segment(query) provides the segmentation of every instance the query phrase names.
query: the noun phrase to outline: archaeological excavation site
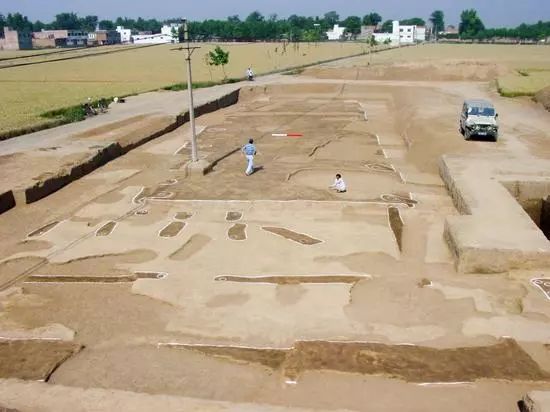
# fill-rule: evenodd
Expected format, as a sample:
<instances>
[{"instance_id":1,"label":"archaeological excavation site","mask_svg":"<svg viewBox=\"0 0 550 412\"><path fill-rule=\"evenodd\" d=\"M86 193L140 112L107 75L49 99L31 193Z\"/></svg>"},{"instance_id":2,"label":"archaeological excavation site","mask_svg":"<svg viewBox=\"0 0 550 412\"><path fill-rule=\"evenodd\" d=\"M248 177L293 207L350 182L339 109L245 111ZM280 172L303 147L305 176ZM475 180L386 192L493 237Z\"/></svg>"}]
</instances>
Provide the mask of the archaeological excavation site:
<instances>
[{"instance_id":1,"label":"archaeological excavation site","mask_svg":"<svg viewBox=\"0 0 550 412\"><path fill-rule=\"evenodd\" d=\"M196 128L199 158L206 166L198 172L192 166L186 92L157 92L132 98L102 117L0 142L2 167L0 217L0 410L33 411L450 411L549 411L550 394L550 113L531 100L502 98L491 86L492 75L506 69L482 60L445 63L428 75L423 64L367 64L369 57L362 56L316 66L294 75L268 75L255 80L197 90ZM462 102L473 97L492 100L498 111L501 132L497 142L480 139L465 140L458 130ZM246 176L247 160L240 149L252 138L256 148L253 174ZM155 106L155 93L173 101L168 111ZM348 189L342 193L329 188L340 173ZM149 114L138 112L150 98Z\"/></svg>"}]
</instances>

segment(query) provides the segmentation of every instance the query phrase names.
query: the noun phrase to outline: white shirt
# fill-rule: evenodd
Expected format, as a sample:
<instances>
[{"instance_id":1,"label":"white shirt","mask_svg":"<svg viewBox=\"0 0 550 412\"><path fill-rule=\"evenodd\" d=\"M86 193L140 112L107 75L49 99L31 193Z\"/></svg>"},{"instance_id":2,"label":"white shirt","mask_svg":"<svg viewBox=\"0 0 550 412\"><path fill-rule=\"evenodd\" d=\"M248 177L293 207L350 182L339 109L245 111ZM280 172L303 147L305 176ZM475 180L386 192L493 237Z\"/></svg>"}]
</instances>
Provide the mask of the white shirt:
<instances>
[{"instance_id":1,"label":"white shirt","mask_svg":"<svg viewBox=\"0 0 550 412\"><path fill-rule=\"evenodd\" d=\"M250 69L248 69L247 72L247 76L249 77L253 77L254 75L253 71Z\"/></svg>"},{"instance_id":2,"label":"white shirt","mask_svg":"<svg viewBox=\"0 0 550 412\"><path fill-rule=\"evenodd\" d=\"M337 190L337 191L342 192L347 190L346 185L343 179L342 178L336 179L335 178L334 184L331 186Z\"/></svg>"}]
</instances>

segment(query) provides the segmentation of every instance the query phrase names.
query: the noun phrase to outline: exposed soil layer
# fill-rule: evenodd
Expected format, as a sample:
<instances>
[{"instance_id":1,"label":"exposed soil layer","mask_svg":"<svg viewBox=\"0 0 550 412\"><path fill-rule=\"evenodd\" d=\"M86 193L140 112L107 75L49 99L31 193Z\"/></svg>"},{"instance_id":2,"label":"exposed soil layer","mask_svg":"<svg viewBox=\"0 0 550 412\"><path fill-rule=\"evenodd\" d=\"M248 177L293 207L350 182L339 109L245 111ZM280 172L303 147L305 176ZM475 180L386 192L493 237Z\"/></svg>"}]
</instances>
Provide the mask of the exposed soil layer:
<instances>
[{"instance_id":1,"label":"exposed soil layer","mask_svg":"<svg viewBox=\"0 0 550 412\"><path fill-rule=\"evenodd\" d=\"M532 280L532 284L539 288L542 291L546 298L550 300L550 278L537 278L539 279L534 279Z\"/></svg>"},{"instance_id":2,"label":"exposed soil layer","mask_svg":"<svg viewBox=\"0 0 550 412\"><path fill-rule=\"evenodd\" d=\"M180 248L170 255L170 259L179 261L183 261L188 259L194 255L202 250L212 239L208 236L201 234L195 234Z\"/></svg>"},{"instance_id":3,"label":"exposed soil layer","mask_svg":"<svg viewBox=\"0 0 550 412\"><path fill-rule=\"evenodd\" d=\"M535 96L535 100L540 103L544 106L546 110L550 111L550 87L546 87L538 92Z\"/></svg>"},{"instance_id":4,"label":"exposed soil layer","mask_svg":"<svg viewBox=\"0 0 550 412\"><path fill-rule=\"evenodd\" d=\"M5 261L0 264L0 290L2 290L10 285L23 274L26 273L34 268L44 264L48 261L44 258L38 257L22 257Z\"/></svg>"},{"instance_id":5,"label":"exposed soil layer","mask_svg":"<svg viewBox=\"0 0 550 412\"><path fill-rule=\"evenodd\" d=\"M90 276L68 275L39 275L39 274L28 276L25 281L28 283L124 283L133 282L139 279L157 279L161 278L161 274L154 272L137 272L131 275L103 276Z\"/></svg>"},{"instance_id":6,"label":"exposed soil layer","mask_svg":"<svg viewBox=\"0 0 550 412\"><path fill-rule=\"evenodd\" d=\"M108 236L112 233L115 228L117 224L116 222L112 221L110 221L97 230L96 235L97 236Z\"/></svg>"},{"instance_id":7,"label":"exposed soil layer","mask_svg":"<svg viewBox=\"0 0 550 412\"><path fill-rule=\"evenodd\" d=\"M15 341L0 341L0 378L6 379L11 378L30 380L40 380L47 381L52 372L67 359L82 349L81 345L69 342L38 340L19 340Z\"/></svg>"},{"instance_id":8,"label":"exposed soil layer","mask_svg":"<svg viewBox=\"0 0 550 412\"><path fill-rule=\"evenodd\" d=\"M401 217L399 209L396 207L388 207L388 215L391 228L394 234L400 251L402 250L402 241L403 227L404 223Z\"/></svg>"},{"instance_id":9,"label":"exposed soil layer","mask_svg":"<svg viewBox=\"0 0 550 412\"><path fill-rule=\"evenodd\" d=\"M62 275L67 276L88 276L92 277L101 276L109 276L134 275L127 270L120 268L120 265L128 263L143 263L152 260L156 257L156 253L150 250L144 249L137 249L125 253L90 256L72 260L64 263L49 263L40 267L40 274L58 276Z\"/></svg>"},{"instance_id":10,"label":"exposed soil layer","mask_svg":"<svg viewBox=\"0 0 550 412\"><path fill-rule=\"evenodd\" d=\"M169 224L164 228L163 228L159 234L160 237L174 237L176 236L182 231L186 224L183 222L176 221Z\"/></svg>"},{"instance_id":11,"label":"exposed soil layer","mask_svg":"<svg viewBox=\"0 0 550 412\"><path fill-rule=\"evenodd\" d=\"M262 227L262 230L269 232L287 239L304 245L313 245L323 242L320 240L316 239L304 234L292 231L288 229L277 227Z\"/></svg>"},{"instance_id":12,"label":"exposed soil layer","mask_svg":"<svg viewBox=\"0 0 550 412\"><path fill-rule=\"evenodd\" d=\"M30 237L35 237L40 236L44 234L54 228L60 222L56 221L51 223L50 223L32 232L27 236Z\"/></svg>"},{"instance_id":13,"label":"exposed soil layer","mask_svg":"<svg viewBox=\"0 0 550 412\"><path fill-rule=\"evenodd\" d=\"M186 220L192 217L193 215L192 213L186 212L178 212L177 214L176 212L175 219L178 220Z\"/></svg>"},{"instance_id":14,"label":"exposed soil layer","mask_svg":"<svg viewBox=\"0 0 550 412\"><path fill-rule=\"evenodd\" d=\"M241 219L242 218L242 214L241 212L237 212L231 211L226 213L226 221L237 221Z\"/></svg>"},{"instance_id":15,"label":"exposed soil layer","mask_svg":"<svg viewBox=\"0 0 550 412\"><path fill-rule=\"evenodd\" d=\"M246 229L247 225L245 224L234 224L228 231L228 237L232 240L241 241L246 240L247 236L246 235Z\"/></svg>"},{"instance_id":16,"label":"exposed soil layer","mask_svg":"<svg viewBox=\"0 0 550 412\"><path fill-rule=\"evenodd\" d=\"M322 341L299 341L290 349L271 349L213 346L178 345L177 346L211 355L234 359L240 361L257 363L281 370L287 378L296 379L303 372L309 370L331 370L369 375L380 375L412 382L469 382L481 379L493 379L539 381L550 381L550 374L542 370L534 360L513 340L508 339L492 346L440 349L410 345L389 345L377 343L336 342Z\"/></svg>"},{"instance_id":17,"label":"exposed soil layer","mask_svg":"<svg viewBox=\"0 0 550 412\"><path fill-rule=\"evenodd\" d=\"M352 284L366 279L370 279L370 277L359 275L318 275L296 276L239 276L225 275L223 276L219 276L214 279L217 281L222 281L248 283L271 283L281 285L306 284L311 283L315 284L336 283L350 283Z\"/></svg>"}]
</instances>

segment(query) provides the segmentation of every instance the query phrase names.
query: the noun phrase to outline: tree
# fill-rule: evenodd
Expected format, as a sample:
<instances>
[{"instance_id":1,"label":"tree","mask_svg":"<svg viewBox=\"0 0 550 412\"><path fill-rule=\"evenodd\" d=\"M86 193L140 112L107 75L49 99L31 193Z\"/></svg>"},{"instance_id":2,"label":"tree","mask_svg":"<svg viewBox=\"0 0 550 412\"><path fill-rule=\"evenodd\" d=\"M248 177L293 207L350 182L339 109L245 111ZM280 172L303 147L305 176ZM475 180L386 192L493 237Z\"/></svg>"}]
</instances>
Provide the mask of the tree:
<instances>
[{"instance_id":1,"label":"tree","mask_svg":"<svg viewBox=\"0 0 550 412\"><path fill-rule=\"evenodd\" d=\"M393 30L393 21L391 20L386 20L383 24L381 28L381 32L386 33L391 33Z\"/></svg>"},{"instance_id":2,"label":"tree","mask_svg":"<svg viewBox=\"0 0 550 412\"><path fill-rule=\"evenodd\" d=\"M224 66L229 63L229 52L223 50L220 46L216 46L216 48L208 53L209 59L208 64L211 66L221 66L224 76L224 81L227 77Z\"/></svg>"},{"instance_id":3,"label":"tree","mask_svg":"<svg viewBox=\"0 0 550 412\"><path fill-rule=\"evenodd\" d=\"M326 25L330 28L339 23L340 18L338 13L334 11L330 11L324 14L324 18Z\"/></svg>"},{"instance_id":4,"label":"tree","mask_svg":"<svg viewBox=\"0 0 550 412\"><path fill-rule=\"evenodd\" d=\"M438 33L446 31L445 30L445 26L444 15L443 11L439 10L435 10L431 15L429 20L432 24L434 33Z\"/></svg>"},{"instance_id":5,"label":"tree","mask_svg":"<svg viewBox=\"0 0 550 412\"><path fill-rule=\"evenodd\" d=\"M60 30L75 30L80 29L80 25L81 23L78 17L75 13L60 13L55 16L55 19L52 23L52 28Z\"/></svg>"},{"instance_id":6,"label":"tree","mask_svg":"<svg viewBox=\"0 0 550 412\"><path fill-rule=\"evenodd\" d=\"M37 20L37 21L33 23L33 31L37 32L40 31L41 31L47 28L47 25L39 20Z\"/></svg>"},{"instance_id":7,"label":"tree","mask_svg":"<svg viewBox=\"0 0 550 412\"><path fill-rule=\"evenodd\" d=\"M3 30L6 24L6 21L4 15L0 13L0 37L2 37L4 36L4 32Z\"/></svg>"},{"instance_id":8,"label":"tree","mask_svg":"<svg viewBox=\"0 0 550 412\"><path fill-rule=\"evenodd\" d=\"M102 30L113 30L115 29L115 25L112 21L108 20L103 20L99 22L99 28Z\"/></svg>"},{"instance_id":9,"label":"tree","mask_svg":"<svg viewBox=\"0 0 550 412\"><path fill-rule=\"evenodd\" d=\"M7 15L5 22L5 26L6 26L14 30L21 31L32 31L33 27L32 23L28 20L27 16L24 16L19 13L10 14Z\"/></svg>"},{"instance_id":10,"label":"tree","mask_svg":"<svg viewBox=\"0 0 550 412\"><path fill-rule=\"evenodd\" d=\"M376 12L365 15L363 18L363 24L369 26L377 26L382 20L382 15L381 17L378 13L374 13Z\"/></svg>"},{"instance_id":11,"label":"tree","mask_svg":"<svg viewBox=\"0 0 550 412\"><path fill-rule=\"evenodd\" d=\"M354 40L357 36L357 35L361 33L361 21L360 17L356 16L350 16L345 19L343 23L346 28L346 33L349 33Z\"/></svg>"},{"instance_id":12,"label":"tree","mask_svg":"<svg viewBox=\"0 0 550 412\"><path fill-rule=\"evenodd\" d=\"M405 19L400 21L400 25L412 25L421 26L421 27L426 25L426 21L421 18L417 17L412 17L414 18Z\"/></svg>"},{"instance_id":13,"label":"tree","mask_svg":"<svg viewBox=\"0 0 550 412\"><path fill-rule=\"evenodd\" d=\"M97 27L98 23L98 17L96 16L86 16L83 18L79 19L79 23L80 29L89 32L95 31Z\"/></svg>"},{"instance_id":14,"label":"tree","mask_svg":"<svg viewBox=\"0 0 550 412\"><path fill-rule=\"evenodd\" d=\"M477 11L474 9L464 10L461 14L461 21L459 27L459 33L461 37L472 38L479 34L480 32L484 31L485 27L483 23L477 14Z\"/></svg>"}]
</instances>

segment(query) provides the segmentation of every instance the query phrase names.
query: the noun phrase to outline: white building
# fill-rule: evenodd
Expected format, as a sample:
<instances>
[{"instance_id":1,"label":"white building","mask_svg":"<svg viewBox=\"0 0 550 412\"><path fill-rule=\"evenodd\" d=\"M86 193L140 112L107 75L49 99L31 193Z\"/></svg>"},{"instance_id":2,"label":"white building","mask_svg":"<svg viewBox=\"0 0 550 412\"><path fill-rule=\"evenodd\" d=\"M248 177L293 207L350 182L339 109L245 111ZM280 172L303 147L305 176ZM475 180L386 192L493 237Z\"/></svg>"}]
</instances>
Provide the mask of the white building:
<instances>
[{"instance_id":1,"label":"white building","mask_svg":"<svg viewBox=\"0 0 550 412\"><path fill-rule=\"evenodd\" d=\"M389 41L392 45L406 44L410 44L418 42L422 42L426 40L426 28L424 27L413 25L400 25L398 21L393 21L391 33L373 33L375 40L379 43L384 43Z\"/></svg>"},{"instance_id":2,"label":"white building","mask_svg":"<svg viewBox=\"0 0 550 412\"><path fill-rule=\"evenodd\" d=\"M179 32L179 28L183 25L179 24L171 23L173 24L165 25L161 28L161 34L173 36L175 32L177 38L177 36Z\"/></svg>"},{"instance_id":3,"label":"white building","mask_svg":"<svg viewBox=\"0 0 550 412\"><path fill-rule=\"evenodd\" d=\"M130 29L126 29L122 26L117 26L116 31L120 33L121 41L121 43L130 43L132 39L132 33Z\"/></svg>"},{"instance_id":4,"label":"white building","mask_svg":"<svg viewBox=\"0 0 550 412\"><path fill-rule=\"evenodd\" d=\"M162 34L153 34L149 35L132 35L132 42L135 44L164 44L177 43L178 39L173 37L172 34L168 35Z\"/></svg>"},{"instance_id":5,"label":"white building","mask_svg":"<svg viewBox=\"0 0 550 412\"><path fill-rule=\"evenodd\" d=\"M346 29L345 27L341 27L337 24L335 24L332 30L330 30L326 32L329 41L330 40L341 40L343 37Z\"/></svg>"}]
</instances>

